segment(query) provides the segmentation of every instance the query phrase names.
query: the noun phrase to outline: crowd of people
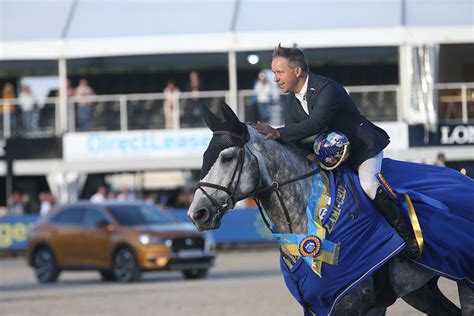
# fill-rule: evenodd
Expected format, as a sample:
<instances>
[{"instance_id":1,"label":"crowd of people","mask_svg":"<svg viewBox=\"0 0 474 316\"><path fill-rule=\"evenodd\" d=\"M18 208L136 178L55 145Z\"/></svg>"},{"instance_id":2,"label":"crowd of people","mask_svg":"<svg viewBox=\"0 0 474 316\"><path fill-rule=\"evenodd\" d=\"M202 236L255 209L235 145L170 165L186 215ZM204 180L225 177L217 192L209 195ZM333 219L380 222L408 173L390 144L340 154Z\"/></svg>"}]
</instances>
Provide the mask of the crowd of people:
<instances>
[{"instance_id":1,"label":"crowd of people","mask_svg":"<svg viewBox=\"0 0 474 316\"><path fill-rule=\"evenodd\" d=\"M163 91L164 96L163 105L164 127L168 129L175 129L179 127L192 127L200 122L199 118L200 114L198 105L203 102L201 92L205 87L198 71L190 71L182 90L176 80L168 80ZM12 82L6 82L2 88L0 107L0 122L3 122L3 115L9 115L10 129L12 135L28 136L33 135L40 130L39 124L40 112L44 105L40 103L41 98L36 97L29 84L21 84L18 88ZM81 131L90 130L94 111L94 104L93 97L96 93L86 78L80 78L75 87L71 80L67 79L67 97L75 102L76 130ZM265 71L260 71L254 83L251 101L256 110L255 120L266 122L270 120L270 109L274 103L275 88ZM50 91L48 97L59 97L59 88ZM182 92L187 92L186 98L182 98Z\"/></svg>"},{"instance_id":2,"label":"crowd of people","mask_svg":"<svg viewBox=\"0 0 474 316\"><path fill-rule=\"evenodd\" d=\"M189 207L193 195L185 190L180 190L171 194L163 192L152 192L148 193L138 192L127 187L124 187L118 191L113 190L104 185L100 185L95 192L90 196L83 196L82 200L88 200L93 203L101 203L105 201L132 201L141 200L151 205L155 205L162 209L181 209ZM0 216L7 215L21 216L30 214L44 216L58 204L56 200L51 192L40 192L36 199L28 194L17 191L13 191L8 199L7 204L7 208L4 212L0 212Z\"/></svg>"},{"instance_id":3,"label":"crowd of people","mask_svg":"<svg viewBox=\"0 0 474 316\"><path fill-rule=\"evenodd\" d=\"M3 87L0 97L0 116L9 115L12 135L19 136L31 136L39 130L38 124L41 105L28 84L23 84L16 88L13 83L8 82ZM180 126L180 120L188 122L199 122L199 107L203 82L197 70L188 73L188 79L183 90L190 94L185 103L181 99L181 89L173 79L168 81L163 91L164 95L164 120L166 129L173 129ZM119 192L109 190L104 186L100 186L90 198L91 202L100 202L104 200L116 200L125 201L139 198L144 200L148 203L155 204L163 208L184 208L188 207L193 196L183 191L172 197L165 194L152 193L144 195L136 194L125 187ZM82 131L89 130L94 109L94 104L91 99L95 92L86 79L80 78L75 87L72 81L68 80L66 89L68 98L74 101L76 108L76 129ZM36 198L27 194L16 191L9 196L5 214L17 215L36 214L45 215L55 206L56 202L51 192L40 192ZM268 122L269 116L267 107L271 106L272 100L272 87L266 75L262 70L255 81L253 103L258 109L258 120ZM50 96L58 96L60 91L56 91ZM178 107L182 107L182 111L175 111ZM3 117L0 117L0 122L3 122ZM245 202L238 205L245 206Z\"/></svg>"},{"instance_id":4,"label":"crowd of people","mask_svg":"<svg viewBox=\"0 0 474 316\"><path fill-rule=\"evenodd\" d=\"M18 135L29 136L39 131L39 117L41 108L45 105L40 103L32 91L29 84L20 84L18 95L13 83L8 82L4 84L0 98L0 122L3 122L5 114L9 116L11 135ZM92 103L89 97L94 95L94 91L89 85L86 79L80 79L76 88L74 88L71 80L67 80L67 96L75 98L77 106L77 118L79 130L88 130L90 126L92 110ZM52 96L59 96L59 88Z\"/></svg>"},{"instance_id":5,"label":"crowd of people","mask_svg":"<svg viewBox=\"0 0 474 316\"><path fill-rule=\"evenodd\" d=\"M14 191L10 196L7 201L8 211L8 215L14 215L19 216L29 214L38 214L42 216L46 215L56 204L56 201L51 192L40 192L37 199L33 199L27 194L22 193L18 191Z\"/></svg>"},{"instance_id":6,"label":"crowd of people","mask_svg":"<svg viewBox=\"0 0 474 316\"><path fill-rule=\"evenodd\" d=\"M100 203L106 201L129 201L142 200L151 205L156 205L162 209L181 208L188 208L191 202L192 196L183 190L178 190L172 199L169 194L162 192L149 192L151 193L136 192L128 187L123 187L119 192L109 189L104 185L100 185L95 192L95 193L90 196L89 200L93 203Z\"/></svg>"}]
</instances>

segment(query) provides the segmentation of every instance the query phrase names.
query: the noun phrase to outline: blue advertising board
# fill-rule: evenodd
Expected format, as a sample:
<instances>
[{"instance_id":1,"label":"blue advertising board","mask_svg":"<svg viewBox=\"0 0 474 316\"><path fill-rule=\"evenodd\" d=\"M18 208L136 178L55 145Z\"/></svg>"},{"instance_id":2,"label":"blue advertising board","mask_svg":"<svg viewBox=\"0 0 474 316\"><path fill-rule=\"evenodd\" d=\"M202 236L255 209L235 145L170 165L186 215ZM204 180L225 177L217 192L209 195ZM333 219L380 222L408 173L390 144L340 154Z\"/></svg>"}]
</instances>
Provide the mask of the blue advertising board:
<instances>
[{"instance_id":1,"label":"blue advertising board","mask_svg":"<svg viewBox=\"0 0 474 316\"><path fill-rule=\"evenodd\" d=\"M30 230L34 227L39 216L35 215L27 215L23 216L8 216L0 217L0 251L18 251L26 249L27 243L27 238Z\"/></svg>"},{"instance_id":2,"label":"blue advertising board","mask_svg":"<svg viewBox=\"0 0 474 316\"><path fill-rule=\"evenodd\" d=\"M212 231L214 238L218 244L258 243L274 241L271 233L265 225L257 209L246 209L233 210L224 216L221 227L217 230ZM0 252L5 251L18 251L25 250L27 246L27 239L29 232L34 226L39 217L36 215L27 215L25 216L8 216L0 217ZM176 218L183 221L189 221L185 209L177 209L168 211Z\"/></svg>"},{"instance_id":3,"label":"blue advertising board","mask_svg":"<svg viewBox=\"0 0 474 316\"><path fill-rule=\"evenodd\" d=\"M258 210L254 208L243 208L230 211L223 218L220 228L212 231L214 237L217 243L252 243L269 242L274 241L272 233L269 230L265 225ZM184 221L189 221L186 214L187 210L182 209L173 211L171 212L176 217Z\"/></svg>"}]
</instances>

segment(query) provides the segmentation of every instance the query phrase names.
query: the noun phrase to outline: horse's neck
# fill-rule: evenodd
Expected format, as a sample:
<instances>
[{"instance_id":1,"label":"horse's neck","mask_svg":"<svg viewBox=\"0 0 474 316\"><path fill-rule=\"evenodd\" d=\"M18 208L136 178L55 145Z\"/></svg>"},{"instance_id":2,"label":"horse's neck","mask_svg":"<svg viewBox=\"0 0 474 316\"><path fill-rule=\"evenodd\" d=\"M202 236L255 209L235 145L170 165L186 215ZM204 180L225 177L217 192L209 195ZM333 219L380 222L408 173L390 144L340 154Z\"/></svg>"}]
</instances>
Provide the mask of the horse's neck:
<instances>
[{"instance_id":1,"label":"horse's neck","mask_svg":"<svg viewBox=\"0 0 474 316\"><path fill-rule=\"evenodd\" d=\"M280 183L289 180L306 173L311 170L304 156L297 154L291 149L276 142L256 140L255 146L261 154L267 172L262 172L263 180L262 187L269 185L273 182ZM279 189L284 204L289 214L293 233L307 233L306 203L311 191L311 177L305 179L286 184ZM289 233L289 227L284 214L284 207L278 198L277 194L274 192L270 194L262 194L261 199L270 219L279 233Z\"/></svg>"}]
</instances>

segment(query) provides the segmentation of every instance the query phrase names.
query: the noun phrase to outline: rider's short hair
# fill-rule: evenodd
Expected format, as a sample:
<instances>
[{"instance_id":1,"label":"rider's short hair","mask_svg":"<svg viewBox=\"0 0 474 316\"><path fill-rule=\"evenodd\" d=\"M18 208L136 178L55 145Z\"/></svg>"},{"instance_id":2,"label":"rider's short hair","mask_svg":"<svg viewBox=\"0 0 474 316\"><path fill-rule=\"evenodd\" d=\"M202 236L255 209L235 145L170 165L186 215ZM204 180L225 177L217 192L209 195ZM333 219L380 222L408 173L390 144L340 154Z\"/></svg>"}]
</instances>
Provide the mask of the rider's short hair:
<instances>
[{"instance_id":1,"label":"rider's short hair","mask_svg":"<svg viewBox=\"0 0 474 316\"><path fill-rule=\"evenodd\" d=\"M296 43L291 46L293 47L283 47L280 42L277 47L273 50L272 58L280 57L286 59L290 68L294 68L299 67L305 72L309 72L308 62L307 62L306 58L302 49L300 49Z\"/></svg>"}]
</instances>

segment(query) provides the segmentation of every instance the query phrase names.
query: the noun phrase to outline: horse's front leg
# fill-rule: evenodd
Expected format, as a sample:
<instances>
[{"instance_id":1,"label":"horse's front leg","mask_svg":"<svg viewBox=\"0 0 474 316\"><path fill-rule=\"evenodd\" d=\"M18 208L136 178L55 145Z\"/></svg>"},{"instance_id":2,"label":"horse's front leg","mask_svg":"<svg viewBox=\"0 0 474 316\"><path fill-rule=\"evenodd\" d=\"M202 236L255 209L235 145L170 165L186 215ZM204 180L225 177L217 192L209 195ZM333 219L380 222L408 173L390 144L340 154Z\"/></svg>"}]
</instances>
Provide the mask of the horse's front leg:
<instances>
[{"instance_id":1,"label":"horse's front leg","mask_svg":"<svg viewBox=\"0 0 474 316\"><path fill-rule=\"evenodd\" d=\"M464 316L470 315L474 315L474 289L465 283L460 281L461 282L457 282L458 289L460 302L461 306L462 314Z\"/></svg>"},{"instance_id":2,"label":"horse's front leg","mask_svg":"<svg viewBox=\"0 0 474 316\"><path fill-rule=\"evenodd\" d=\"M420 311L429 315L439 315L441 316L448 315L452 316L461 315L461 310L445 296L440 290L437 284L439 277L435 277L418 289L402 297L403 300L410 305Z\"/></svg>"},{"instance_id":3,"label":"horse's front leg","mask_svg":"<svg viewBox=\"0 0 474 316\"><path fill-rule=\"evenodd\" d=\"M334 315L351 315L366 316L371 309L375 306L375 294L373 284L373 279L370 277L365 280L356 287L340 300L336 306L335 309ZM383 310L383 314L377 314L379 315L385 315Z\"/></svg>"}]
</instances>

